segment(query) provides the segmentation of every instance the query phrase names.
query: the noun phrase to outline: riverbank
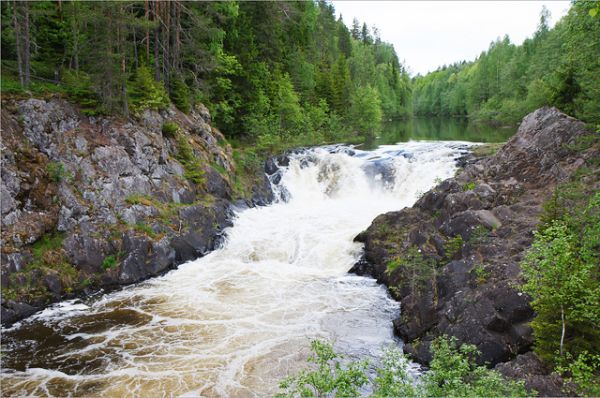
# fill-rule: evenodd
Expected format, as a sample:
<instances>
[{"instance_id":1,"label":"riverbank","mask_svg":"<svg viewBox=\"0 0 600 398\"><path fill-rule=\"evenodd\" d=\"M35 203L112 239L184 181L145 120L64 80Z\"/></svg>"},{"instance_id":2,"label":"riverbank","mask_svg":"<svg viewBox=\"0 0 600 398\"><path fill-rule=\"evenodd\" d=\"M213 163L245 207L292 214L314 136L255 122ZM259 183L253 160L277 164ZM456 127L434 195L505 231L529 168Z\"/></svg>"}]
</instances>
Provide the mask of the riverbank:
<instances>
[{"instance_id":1,"label":"riverbank","mask_svg":"<svg viewBox=\"0 0 600 398\"><path fill-rule=\"evenodd\" d=\"M530 245L544 205L558 186L586 168L597 170L598 165L594 162L600 155L598 146L577 148L591 134L581 122L552 108L541 108L524 119L517 133L494 155L471 162L456 177L445 181L424 195L413 207L378 216L367 230L357 236L355 240L365 243L365 258L352 269L355 273L372 275L387 286L391 294L402 303L401 317L394 321L395 332L406 342L403 350L423 365L431 360L430 345L434 338L441 335L455 336L460 343L474 344L482 353L478 361L492 366L510 361L508 365L497 365L508 375L525 378L528 387L536 389L542 395L561 395L560 382L530 352L534 339L530 323L535 314L530 305L530 298L519 289L522 279L519 264ZM598 172L592 172L589 182L591 189L599 189Z\"/></svg>"},{"instance_id":2,"label":"riverbank","mask_svg":"<svg viewBox=\"0 0 600 398\"><path fill-rule=\"evenodd\" d=\"M3 101L2 112L2 315L2 325L8 325L59 300L92 294L100 290L109 290L159 275L186 261L205 255L219 244L222 229L230 225L231 203L251 206L272 201L269 183L262 173L252 177L252 183L239 184L234 153L222 133L212 126L209 111L201 104L187 115L172 107L163 112L145 111L136 119L85 116L78 107L58 98Z\"/></svg>"}]
</instances>

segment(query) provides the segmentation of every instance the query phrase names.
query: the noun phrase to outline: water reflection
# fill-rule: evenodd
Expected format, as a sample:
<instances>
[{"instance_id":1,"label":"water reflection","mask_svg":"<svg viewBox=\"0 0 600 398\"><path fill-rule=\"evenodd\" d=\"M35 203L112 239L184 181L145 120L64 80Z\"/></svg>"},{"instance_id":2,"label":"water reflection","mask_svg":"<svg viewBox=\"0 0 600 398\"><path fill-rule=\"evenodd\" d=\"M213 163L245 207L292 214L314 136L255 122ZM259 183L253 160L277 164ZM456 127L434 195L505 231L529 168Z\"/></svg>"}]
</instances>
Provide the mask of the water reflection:
<instances>
[{"instance_id":1,"label":"water reflection","mask_svg":"<svg viewBox=\"0 0 600 398\"><path fill-rule=\"evenodd\" d=\"M467 118L414 118L407 120L400 120L387 122L383 123L376 139L364 144L364 149L371 149L381 145L388 145L411 140L461 141L484 142L503 142L509 139L516 131L516 127L499 127L483 124L470 123Z\"/></svg>"}]
</instances>

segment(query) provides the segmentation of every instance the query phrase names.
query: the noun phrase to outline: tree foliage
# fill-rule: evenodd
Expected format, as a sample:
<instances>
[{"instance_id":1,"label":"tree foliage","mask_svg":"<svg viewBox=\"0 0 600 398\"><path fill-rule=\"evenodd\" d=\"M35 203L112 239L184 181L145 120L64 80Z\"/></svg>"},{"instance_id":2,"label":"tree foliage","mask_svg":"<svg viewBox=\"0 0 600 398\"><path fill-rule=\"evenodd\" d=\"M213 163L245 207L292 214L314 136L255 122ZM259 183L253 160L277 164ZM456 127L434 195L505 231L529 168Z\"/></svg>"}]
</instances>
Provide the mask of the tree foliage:
<instances>
[{"instance_id":1,"label":"tree foliage","mask_svg":"<svg viewBox=\"0 0 600 398\"><path fill-rule=\"evenodd\" d=\"M292 2L202 2L144 0L112 2L49 1L29 2L19 1L1 2L3 87L30 89L36 81L52 82L68 93L74 101L81 102L88 113L105 113L138 114L144 109L162 109L173 103L185 113L201 100L208 106L217 125L232 139L262 138L263 142L275 143L290 140L319 142L340 133L326 129L373 131L382 114L387 118L405 116L408 112L409 91L408 76L390 44L375 40L366 24L351 32L335 14L333 6L325 1ZM11 86L5 82L18 81Z\"/></svg>"},{"instance_id":2,"label":"tree foliage","mask_svg":"<svg viewBox=\"0 0 600 398\"><path fill-rule=\"evenodd\" d=\"M408 358L397 349L392 348L386 349L381 366L375 367L376 376L372 384L373 398L395 397L412 397L416 398L435 397L520 397L532 396L532 392L527 392L523 383L505 379L497 372L475 364L475 358L478 353L475 347L471 345L458 346L455 338L438 337L432 344L433 359L429 370L417 380L409 373ZM336 354L330 344L320 341L312 341L311 346L315 355L308 358L309 362L317 364L311 368L302 370L296 375L286 378L279 384L282 391L279 397L349 397L358 396L361 388L365 387L369 381L365 374L367 362L348 362L342 366L339 360L340 356Z\"/></svg>"},{"instance_id":3,"label":"tree foliage","mask_svg":"<svg viewBox=\"0 0 600 398\"><path fill-rule=\"evenodd\" d=\"M506 122L517 122L526 114L543 105L552 105L571 115L591 123L600 124L600 49L600 18L592 17L590 13L597 5L594 1L576 0L567 14L550 30L548 26L549 12L542 8L538 29L532 38L526 39L522 45L516 47L506 36L491 43L489 49L485 51L473 62L461 62L446 66L424 76L418 76L414 81L413 110L418 115L470 116L476 119Z\"/></svg>"},{"instance_id":4,"label":"tree foliage","mask_svg":"<svg viewBox=\"0 0 600 398\"><path fill-rule=\"evenodd\" d=\"M600 193L587 194L587 184L581 180L562 186L547 204L540 229L536 232L534 241L521 265L526 282L522 289L532 297L532 306L538 314L532 323L535 337L535 350L541 358L554 365L562 372L566 372L576 384L580 393L595 395L600 389L600 355L600 332L597 327L600 321Z\"/></svg>"}]
</instances>

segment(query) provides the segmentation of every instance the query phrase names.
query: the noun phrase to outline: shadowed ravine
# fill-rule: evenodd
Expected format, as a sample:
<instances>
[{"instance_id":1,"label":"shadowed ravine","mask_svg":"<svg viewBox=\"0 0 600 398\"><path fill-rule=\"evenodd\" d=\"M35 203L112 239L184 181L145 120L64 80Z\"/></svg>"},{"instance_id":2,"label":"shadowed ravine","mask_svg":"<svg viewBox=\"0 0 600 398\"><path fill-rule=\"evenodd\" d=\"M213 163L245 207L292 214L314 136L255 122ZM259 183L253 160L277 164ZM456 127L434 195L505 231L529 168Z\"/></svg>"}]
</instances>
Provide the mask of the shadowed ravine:
<instances>
[{"instance_id":1,"label":"shadowed ravine","mask_svg":"<svg viewBox=\"0 0 600 398\"><path fill-rule=\"evenodd\" d=\"M119 397L124 396L252 396L276 392L278 380L304 363L310 339L318 337L334 341L336 349L351 356L377 357L385 344L400 343L393 337L391 320L398 316L399 307L373 279L346 274L360 256L361 246L351 240L379 214L412 205L418 196L432 187L437 180L451 177L455 170L455 158L464 152L465 144L457 142L411 142L367 152L345 150L341 147L313 150L291 156L289 166L283 169L279 188L286 191L288 199L266 207L249 209L239 212L223 246L205 257L185 264L164 276L86 302L76 301L60 303L3 332L2 383L4 396L34 395Z\"/></svg>"}]
</instances>

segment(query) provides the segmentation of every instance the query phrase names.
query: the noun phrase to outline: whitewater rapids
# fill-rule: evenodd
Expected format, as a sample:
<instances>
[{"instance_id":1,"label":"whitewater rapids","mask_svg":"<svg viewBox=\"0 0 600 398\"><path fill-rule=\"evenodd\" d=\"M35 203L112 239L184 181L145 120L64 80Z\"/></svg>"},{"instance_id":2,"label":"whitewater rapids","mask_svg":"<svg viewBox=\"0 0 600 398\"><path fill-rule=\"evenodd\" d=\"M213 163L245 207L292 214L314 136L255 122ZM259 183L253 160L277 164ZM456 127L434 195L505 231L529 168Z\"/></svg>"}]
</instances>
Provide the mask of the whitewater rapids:
<instances>
[{"instance_id":1,"label":"whitewater rapids","mask_svg":"<svg viewBox=\"0 0 600 398\"><path fill-rule=\"evenodd\" d=\"M92 396L111 397L206 396L241 397L273 395L280 379L304 365L310 339L321 338L332 341L336 349L351 357L377 358L383 346L400 343L393 336L391 320L399 315L399 307L373 279L346 274L360 256L362 247L352 239L379 214L409 206L439 180L451 177L455 171L455 160L464 150L466 142L410 142L362 152L346 147L313 148L290 156L289 166L280 168L281 181L275 189L285 198L269 206L238 211L221 248L204 257L187 263L163 276L95 299L69 301L58 304L3 332L2 385L3 396Z\"/></svg>"}]
</instances>

